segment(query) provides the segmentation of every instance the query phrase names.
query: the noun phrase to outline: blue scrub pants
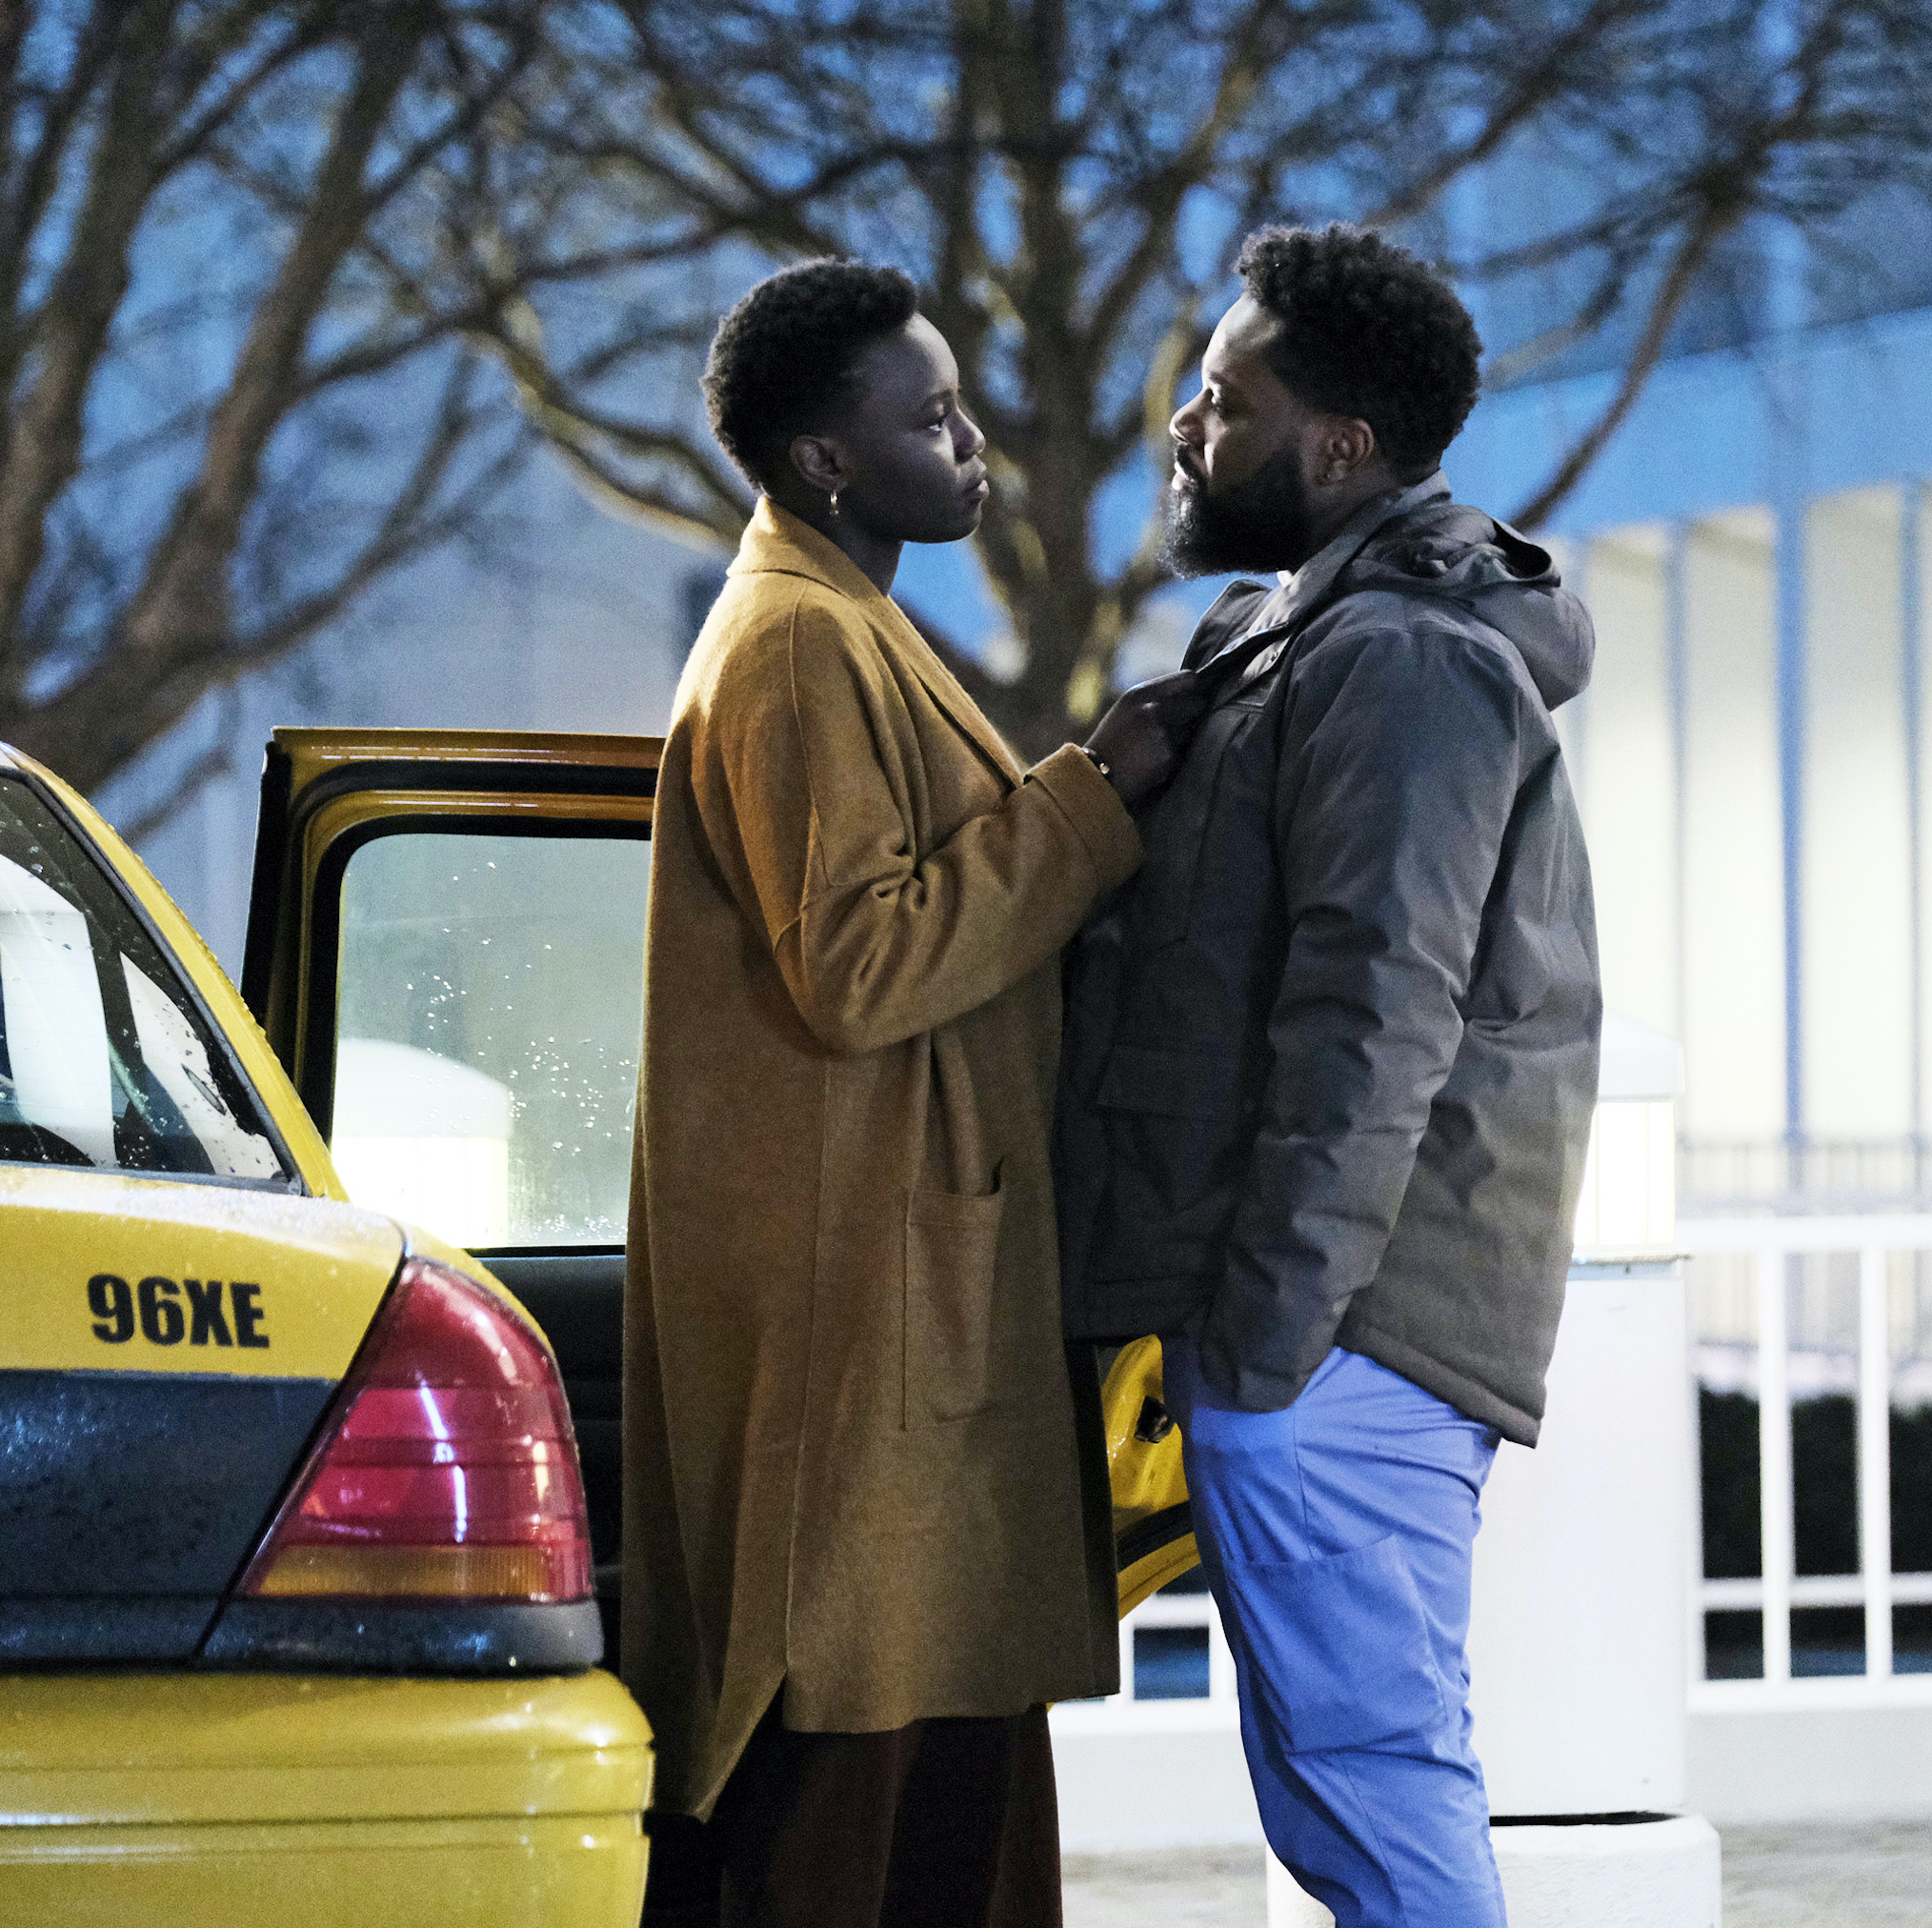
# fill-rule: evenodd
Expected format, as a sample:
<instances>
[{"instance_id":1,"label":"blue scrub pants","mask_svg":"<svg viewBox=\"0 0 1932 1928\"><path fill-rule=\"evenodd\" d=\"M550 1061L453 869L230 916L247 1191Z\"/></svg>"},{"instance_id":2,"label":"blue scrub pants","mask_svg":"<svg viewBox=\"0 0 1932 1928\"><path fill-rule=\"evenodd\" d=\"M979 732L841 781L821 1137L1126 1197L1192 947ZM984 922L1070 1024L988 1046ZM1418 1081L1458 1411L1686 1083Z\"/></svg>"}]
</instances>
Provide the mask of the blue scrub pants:
<instances>
[{"instance_id":1,"label":"blue scrub pants","mask_svg":"<svg viewBox=\"0 0 1932 1928\"><path fill-rule=\"evenodd\" d=\"M1165 1342L1164 1401L1182 1430L1185 1470L1201 1559L1236 1661L1244 1746L1268 1842L1284 1866L1348 1928L1504 1928L1504 1905L1489 1841L1487 1792L1472 1745L1466 1639L1479 1497L1499 1436L1367 1356L1335 1348L1291 1407L1251 1415L1220 1404L1200 1377L1197 1347L1183 1335Z\"/></svg>"}]
</instances>

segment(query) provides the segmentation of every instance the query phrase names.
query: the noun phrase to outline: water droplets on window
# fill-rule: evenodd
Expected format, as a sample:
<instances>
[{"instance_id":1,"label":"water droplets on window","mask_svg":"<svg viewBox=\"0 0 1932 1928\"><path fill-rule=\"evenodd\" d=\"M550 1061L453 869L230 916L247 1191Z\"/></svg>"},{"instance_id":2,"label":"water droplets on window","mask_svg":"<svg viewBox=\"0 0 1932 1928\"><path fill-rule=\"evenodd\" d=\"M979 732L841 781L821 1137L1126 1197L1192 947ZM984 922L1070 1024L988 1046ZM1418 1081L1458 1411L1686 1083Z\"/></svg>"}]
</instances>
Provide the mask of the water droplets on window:
<instances>
[{"instance_id":1,"label":"water droplets on window","mask_svg":"<svg viewBox=\"0 0 1932 1928\"><path fill-rule=\"evenodd\" d=\"M473 1247L622 1243L625 1227L641 1013L642 927L650 846L629 838L437 833L390 834L352 856L343 884L333 1152L353 1196Z\"/></svg>"}]
</instances>

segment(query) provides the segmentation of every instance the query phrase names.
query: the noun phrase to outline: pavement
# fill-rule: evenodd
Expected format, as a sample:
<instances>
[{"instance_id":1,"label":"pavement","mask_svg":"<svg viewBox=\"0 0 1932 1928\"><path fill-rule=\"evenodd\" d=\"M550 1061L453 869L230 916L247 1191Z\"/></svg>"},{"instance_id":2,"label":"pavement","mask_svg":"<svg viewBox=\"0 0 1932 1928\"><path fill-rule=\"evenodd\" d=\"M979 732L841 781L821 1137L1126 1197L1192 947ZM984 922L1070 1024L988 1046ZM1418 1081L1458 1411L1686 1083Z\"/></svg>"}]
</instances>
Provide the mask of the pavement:
<instances>
[{"instance_id":1,"label":"pavement","mask_svg":"<svg viewBox=\"0 0 1932 1928\"><path fill-rule=\"evenodd\" d=\"M1725 1928L1932 1928L1932 1822L1850 1826L1818 1825L1721 1829L1724 1865Z\"/></svg>"},{"instance_id":2,"label":"pavement","mask_svg":"<svg viewBox=\"0 0 1932 1928\"><path fill-rule=\"evenodd\" d=\"M1266 1917L1264 1858L1259 1848L1188 1848L1155 1852L1067 1857L1063 1865L1064 1928L1262 1928Z\"/></svg>"},{"instance_id":3,"label":"pavement","mask_svg":"<svg viewBox=\"0 0 1932 1928\"><path fill-rule=\"evenodd\" d=\"M1724 1871L1724 1928L1932 1928L1932 1822L1848 1825L1819 1824L1721 1829ZM1068 1858L1065 1864L1065 1928L1264 1928L1266 1910L1262 1856L1253 1848L1213 1848Z\"/></svg>"}]
</instances>

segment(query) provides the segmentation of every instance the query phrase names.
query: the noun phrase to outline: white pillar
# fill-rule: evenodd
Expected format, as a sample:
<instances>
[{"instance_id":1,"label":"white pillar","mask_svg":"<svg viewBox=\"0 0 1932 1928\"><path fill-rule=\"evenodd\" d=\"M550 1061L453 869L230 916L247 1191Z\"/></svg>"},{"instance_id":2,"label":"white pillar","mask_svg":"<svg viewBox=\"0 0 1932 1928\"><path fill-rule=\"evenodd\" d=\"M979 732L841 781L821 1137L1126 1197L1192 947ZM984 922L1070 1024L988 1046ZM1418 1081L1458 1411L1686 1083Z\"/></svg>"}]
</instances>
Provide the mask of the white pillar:
<instances>
[{"instance_id":1,"label":"white pillar","mask_svg":"<svg viewBox=\"0 0 1932 1928\"><path fill-rule=\"evenodd\" d=\"M1685 1617L1691 1450L1682 1265L1655 1262L1576 1268L1549 1379L1548 1413L1537 1450L1503 1444L1484 1496L1484 1522L1478 1540L1470 1650L1476 1749L1484 1765L1493 1814L1510 1817L1673 1811L1685 1800L1687 1658Z\"/></svg>"}]
</instances>

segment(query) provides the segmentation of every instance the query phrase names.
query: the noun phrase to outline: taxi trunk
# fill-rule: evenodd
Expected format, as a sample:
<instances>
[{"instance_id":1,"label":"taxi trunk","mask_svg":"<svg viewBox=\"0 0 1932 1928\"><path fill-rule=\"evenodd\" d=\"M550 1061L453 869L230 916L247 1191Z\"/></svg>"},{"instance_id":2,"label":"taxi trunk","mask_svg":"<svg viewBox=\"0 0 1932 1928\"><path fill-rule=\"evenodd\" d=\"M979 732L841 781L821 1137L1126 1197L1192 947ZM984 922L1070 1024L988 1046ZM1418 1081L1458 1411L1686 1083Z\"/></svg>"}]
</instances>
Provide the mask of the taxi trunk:
<instances>
[{"instance_id":1,"label":"taxi trunk","mask_svg":"<svg viewBox=\"0 0 1932 1928\"><path fill-rule=\"evenodd\" d=\"M272 1919L282 1928L366 1928L367 1923L617 1923L634 1919L645 1872L637 1812L649 1795L650 1751L637 1708L610 1675L466 1680L258 1674L208 1677L174 1672L73 1677L63 1674L0 1677L0 1918L76 1928L189 1928Z\"/></svg>"}]
</instances>

